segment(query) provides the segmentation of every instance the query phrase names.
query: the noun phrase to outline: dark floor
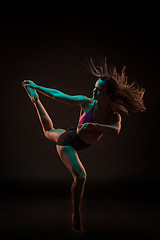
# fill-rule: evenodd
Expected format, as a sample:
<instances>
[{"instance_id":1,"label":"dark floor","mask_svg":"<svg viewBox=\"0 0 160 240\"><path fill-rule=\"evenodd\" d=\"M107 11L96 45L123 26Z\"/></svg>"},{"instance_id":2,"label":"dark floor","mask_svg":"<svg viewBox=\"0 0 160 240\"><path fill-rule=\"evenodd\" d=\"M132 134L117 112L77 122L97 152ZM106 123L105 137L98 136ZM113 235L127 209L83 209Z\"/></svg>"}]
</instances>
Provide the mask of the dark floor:
<instances>
[{"instance_id":1,"label":"dark floor","mask_svg":"<svg viewBox=\"0 0 160 240\"><path fill-rule=\"evenodd\" d=\"M134 200L131 196L123 195L124 191L121 195L111 194L108 188L99 190L97 195L97 186L94 188L88 186L86 189L90 193L84 195L84 199L82 208L83 214L83 226L85 231L86 232L80 235L72 232L71 219L71 215L72 209L70 195L62 188L63 195L58 192L54 192L53 194L49 194L49 187L46 192L40 193L40 188L36 187L30 186L30 193L26 185L22 190L22 186L16 187L12 185L12 192L16 193L9 195L5 190L0 202L0 213L1 239L11 239L14 237L22 239L64 239L123 239L158 239L160 236L159 224L160 214L160 208L158 202L151 198L147 200L145 195L143 200L140 194ZM134 191L133 185L130 191ZM107 196L106 191L108 192L108 198Z\"/></svg>"}]
</instances>

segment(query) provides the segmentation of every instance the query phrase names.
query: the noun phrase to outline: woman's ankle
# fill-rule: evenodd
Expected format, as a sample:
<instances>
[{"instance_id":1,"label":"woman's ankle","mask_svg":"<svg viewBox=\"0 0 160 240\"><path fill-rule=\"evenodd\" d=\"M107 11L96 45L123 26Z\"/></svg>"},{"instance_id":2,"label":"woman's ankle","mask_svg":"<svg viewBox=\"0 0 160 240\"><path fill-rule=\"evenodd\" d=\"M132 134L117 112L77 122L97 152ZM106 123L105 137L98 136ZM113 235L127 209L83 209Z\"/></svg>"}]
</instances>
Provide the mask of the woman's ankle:
<instances>
[{"instance_id":1,"label":"woman's ankle","mask_svg":"<svg viewBox=\"0 0 160 240\"><path fill-rule=\"evenodd\" d=\"M76 219L77 220L81 221L81 212L73 212L72 214L72 218Z\"/></svg>"},{"instance_id":2,"label":"woman's ankle","mask_svg":"<svg viewBox=\"0 0 160 240\"><path fill-rule=\"evenodd\" d=\"M72 227L73 231L80 233L83 233L84 231L82 225L81 217L81 213L72 213Z\"/></svg>"},{"instance_id":3,"label":"woman's ankle","mask_svg":"<svg viewBox=\"0 0 160 240\"><path fill-rule=\"evenodd\" d=\"M77 216L81 216L81 212L78 208L77 210L73 210L72 215Z\"/></svg>"}]
</instances>

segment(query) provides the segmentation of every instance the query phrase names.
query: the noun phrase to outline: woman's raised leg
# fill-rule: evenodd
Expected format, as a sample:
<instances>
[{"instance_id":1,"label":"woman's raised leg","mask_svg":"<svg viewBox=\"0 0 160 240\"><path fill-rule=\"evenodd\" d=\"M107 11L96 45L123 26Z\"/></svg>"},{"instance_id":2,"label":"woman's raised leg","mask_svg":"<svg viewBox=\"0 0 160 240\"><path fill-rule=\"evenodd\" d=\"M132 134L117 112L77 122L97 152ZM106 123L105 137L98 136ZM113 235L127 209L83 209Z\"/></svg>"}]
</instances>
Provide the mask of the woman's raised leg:
<instances>
[{"instance_id":1,"label":"woman's raised leg","mask_svg":"<svg viewBox=\"0 0 160 240\"><path fill-rule=\"evenodd\" d=\"M84 231L83 230L81 223L81 206L84 189L85 184L86 180L86 172L79 158L77 153L72 147L68 146L58 146L57 144L57 150L60 157L65 165L71 173L74 179L71 189L72 201L73 209L72 218L73 230L80 233ZM61 129L55 129L51 120L47 112L42 104L36 91L33 89L25 87L25 88L35 107L37 111L42 127L44 133L47 138L53 141L57 142L57 141L59 137L65 130Z\"/></svg>"},{"instance_id":2,"label":"woman's raised leg","mask_svg":"<svg viewBox=\"0 0 160 240\"><path fill-rule=\"evenodd\" d=\"M86 183L86 177L87 175L85 169L80 160L76 151L72 147L68 146L58 146L57 144L57 149L58 153L64 164L68 169L72 175L74 180L71 187L72 205L73 206L72 221L73 230L80 233L84 231L83 230L81 220L81 207L82 199L84 191L85 181Z\"/></svg>"},{"instance_id":3,"label":"woman's raised leg","mask_svg":"<svg viewBox=\"0 0 160 240\"><path fill-rule=\"evenodd\" d=\"M53 125L53 123L46 110L42 104L36 91L36 90L33 89L28 87L25 87L26 92L27 90L28 95L33 103L37 111L38 116L45 136L50 140L57 142L57 141L59 137L65 130L61 129L55 129Z\"/></svg>"}]
</instances>

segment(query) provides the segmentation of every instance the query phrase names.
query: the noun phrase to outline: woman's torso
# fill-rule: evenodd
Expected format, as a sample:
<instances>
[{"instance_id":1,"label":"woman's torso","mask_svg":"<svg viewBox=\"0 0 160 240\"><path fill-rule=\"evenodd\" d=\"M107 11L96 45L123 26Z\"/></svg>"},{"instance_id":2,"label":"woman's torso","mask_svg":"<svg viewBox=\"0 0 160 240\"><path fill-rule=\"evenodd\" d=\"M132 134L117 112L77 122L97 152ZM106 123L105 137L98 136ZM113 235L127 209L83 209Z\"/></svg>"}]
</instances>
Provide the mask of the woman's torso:
<instances>
[{"instance_id":1,"label":"woman's torso","mask_svg":"<svg viewBox=\"0 0 160 240\"><path fill-rule=\"evenodd\" d=\"M104 125L109 124L109 121L110 117L113 113L113 111L111 111L108 113L105 111L100 111L96 106L96 100L91 99L91 103L90 103L83 109L83 113L84 114L80 115L79 123L83 123L83 120L90 120L86 122L91 122L95 123L104 124ZM98 141L103 135L103 133L99 131L93 130L94 131L80 130L79 126L78 128L77 126L77 133L78 135L81 139L82 140L88 144L92 144Z\"/></svg>"}]
</instances>

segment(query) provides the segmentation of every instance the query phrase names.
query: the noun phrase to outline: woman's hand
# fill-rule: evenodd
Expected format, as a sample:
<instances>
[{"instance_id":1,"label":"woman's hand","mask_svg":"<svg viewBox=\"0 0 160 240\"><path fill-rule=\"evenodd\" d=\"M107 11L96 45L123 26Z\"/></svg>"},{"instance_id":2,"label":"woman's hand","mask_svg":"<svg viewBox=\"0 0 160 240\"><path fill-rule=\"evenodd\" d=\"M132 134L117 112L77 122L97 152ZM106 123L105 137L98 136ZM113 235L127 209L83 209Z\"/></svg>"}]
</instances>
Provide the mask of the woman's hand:
<instances>
[{"instance_id":1,"label":"woman's hand","mask_svg":"<svg viewBox=\"0 0 160 240\"><path fill-rule=\"evenodd\" d=\"M81 132L81 130L92 131L94 129L96 129L96 126L99 124L97 123L86 122L86 123L79 125L80 129Z\"/></svg>"},{"instance_id":2,"label":"woman's hand","mask_svg":"<svg viewBox=\"0 0 160 240\"><path fill-rule=\"evenodd\" d=\"M22 84L22 87L28 87L36 89L37 86L33 81L29 80L24 80Z\"/></svg>"},{"instance_id":3,"label":"woman's hand","mask_svg":"<svg viewBox=\"0 0 160 240\"><path fill-rule=\"evenodd\" d=\"M33 81L29 80L24 80L22 84L22 88L23 86L26 91L32 102L37 102L39 99L39 95L38 95L36 90L34 88L37 86Z\"/></svg>"}]
</instances>

